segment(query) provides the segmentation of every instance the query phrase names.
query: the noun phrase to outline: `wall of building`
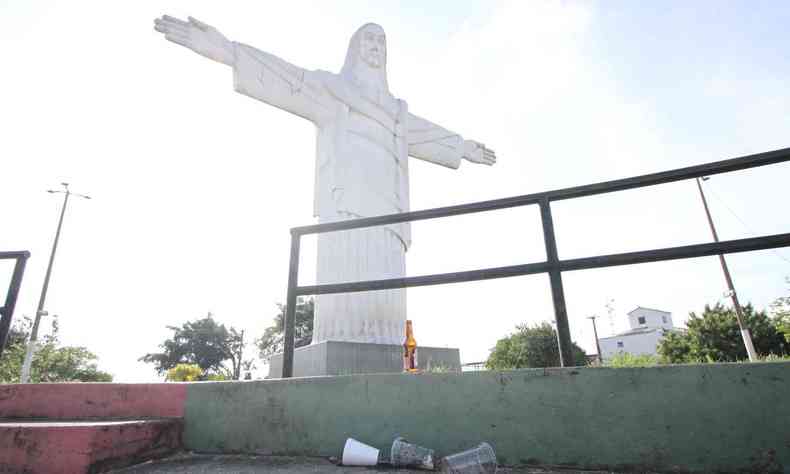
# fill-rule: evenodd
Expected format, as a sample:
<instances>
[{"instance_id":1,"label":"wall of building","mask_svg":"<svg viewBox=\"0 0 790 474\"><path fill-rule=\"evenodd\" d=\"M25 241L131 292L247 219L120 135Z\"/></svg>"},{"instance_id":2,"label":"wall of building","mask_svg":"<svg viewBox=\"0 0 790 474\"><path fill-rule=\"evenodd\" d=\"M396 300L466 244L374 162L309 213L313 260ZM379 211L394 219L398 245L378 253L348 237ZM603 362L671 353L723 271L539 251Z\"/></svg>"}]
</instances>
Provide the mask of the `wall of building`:
<instances>
[{"instance_id":1,"label":"wall of building","mask_svg":"<svg viewBox=\"0 0 790 474\"><path fill-rule=\"evenodd\" d=\"M667 329L673 328L672 318L671 313L647 308L639 307L628 313L630 329L634 329L644 327L661 327ZM642 324L639 321L639 317L644 318L645 322L646 323Z\"/></svg>"},{"instance_id":2,"label":"wall of building","mask_svg":"<svg viewBox=\"0 0 790 474\"><path fill-rule=\"evenodd\" d=\"M663 338L662 332L659 330L645 333L641 333L630 335L622 335L599 339L603 359L608 360L617 353L624 352L636 355L647 354L656 354L659 341ZM618 347L618 342L622 342L623 347Z\"/></svg>"},{"instance_id":3,"label":"wall of building","mask_svg":"<svg viewBox=\"0 0 790 474\"><path fill-rule=\"evenodd\" d=\"M790 388L790 363L757 363L753 364L716 364L624 369L600 368L535 369L511 371L413 375L388 374L189 384L185 408L185 444L188 449L205 452L239 452L320 456L339 456L347 436L381 448L387 448L397 434L434 449L441 455L469 448L484 440L494 445L501 464L559 464L591 468L676 471L718 471L781 472L782 465L790 469L790 404L786 401Z\"/></svg>"}]
</instances>

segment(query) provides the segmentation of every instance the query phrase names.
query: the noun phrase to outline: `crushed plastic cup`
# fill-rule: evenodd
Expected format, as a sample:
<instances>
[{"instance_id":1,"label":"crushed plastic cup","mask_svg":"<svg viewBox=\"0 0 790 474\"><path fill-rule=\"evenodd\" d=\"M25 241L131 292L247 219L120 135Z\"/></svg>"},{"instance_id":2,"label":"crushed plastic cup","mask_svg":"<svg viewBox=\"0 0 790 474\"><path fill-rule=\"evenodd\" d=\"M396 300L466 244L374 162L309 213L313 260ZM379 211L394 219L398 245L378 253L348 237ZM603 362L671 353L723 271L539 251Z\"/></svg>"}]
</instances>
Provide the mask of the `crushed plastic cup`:
<instances>
[{"instance_id":1,"label":"crushed plastic cup","mask_svg":"<svg viewBox=\"0 0 790 474\"><path fill-rule=\"evenodd\" d=\"M484 442L478 446L462 452L447 456L442 459L442 472L446 473L461 474L494 474L497 470L497 464L494 450L488 443Z\"/></svg>"},{"instance_id":2,"label":"crushed plastic cup","mask_svg":"<svg viewBox=\"0 0 790 474\"><path fill-rule=\"evenodd\" d=\"M342 464L346 466L374 466L378 464L379 454L379 450L375 448L360 442L352 438L348 438L343 449Z\"/></svg>"},{"instance_id":3,"label":"crushed plastic cup","mask_svg":"<svg viewBox=\"0 0 790 474\"><path fill-rule=\"evenodd\" d=\"M410 443L401 437L397 437L393 442L390 454L390 461L393 466L402 467L411 467L432 470L434 469L434 450L416 445Z\"/></svg>"}]
</instances>

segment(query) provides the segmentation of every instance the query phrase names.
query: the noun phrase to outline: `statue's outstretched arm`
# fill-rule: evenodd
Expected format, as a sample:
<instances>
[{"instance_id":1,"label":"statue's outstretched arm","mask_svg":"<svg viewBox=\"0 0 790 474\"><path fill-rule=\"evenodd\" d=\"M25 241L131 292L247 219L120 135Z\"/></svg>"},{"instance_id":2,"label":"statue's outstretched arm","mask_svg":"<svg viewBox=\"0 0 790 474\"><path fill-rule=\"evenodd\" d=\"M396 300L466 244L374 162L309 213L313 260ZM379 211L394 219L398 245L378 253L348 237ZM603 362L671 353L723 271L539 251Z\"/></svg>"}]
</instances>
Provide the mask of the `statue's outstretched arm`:
<instances>
[{"instance_id":1,"label":"statue's outstretched arm","mask_svg":"<svg viewBox=\"0 0 790 474\"><path fill-rule=\"evenodd\" d=\"M452 168L458 168L462 159L481 164L492 165L496 162L496 156L494 151L488 148L483 144L473 140L465 140L459 135L421 117L409 113L408 120L408 134L409 154L414 157Z\"/></svg>"},{"instance_id":2,"label":"statue's outstretched arm","mask_svg":"<svg viewBox=\"0 0 790 474\"><path fill-rule=\"evenodd\" d=\"M216 29L192 17L185 21L167 15L155 20L155 30L164 33L166 39L186 47L208 58L232 67L234 74L234 87L236 91L312 121L319 125L330 117L333 110L332 105L319 79L313 79L316 75L273 55L243 44L230 41Z\"/></svg>"},{"instance_id":3,"label":"statue's outstretched arm","mask_svg":"<svg viewBox=\"0 0 790 474\"><path fill-rule=\"evenodd\" d=\"M234 44L215 28L189 16L187 22L164 14L163 17L155 19L155 30L164 34L166 39L190 49L208 58L227 65L232 66L234 61Z\"/></svg>"}]
</instances>

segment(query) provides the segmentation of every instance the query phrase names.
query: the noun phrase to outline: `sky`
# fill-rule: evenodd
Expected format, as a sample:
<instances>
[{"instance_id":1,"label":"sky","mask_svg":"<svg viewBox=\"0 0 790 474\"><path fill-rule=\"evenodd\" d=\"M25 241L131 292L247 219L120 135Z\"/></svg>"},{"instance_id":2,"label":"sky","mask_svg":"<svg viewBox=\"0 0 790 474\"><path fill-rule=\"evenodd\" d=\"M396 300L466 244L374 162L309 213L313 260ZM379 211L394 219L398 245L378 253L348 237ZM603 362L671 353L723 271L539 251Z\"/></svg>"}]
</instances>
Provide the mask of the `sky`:
<instances>
[{"instance_id":1,"label":"sky","mask_svg":"<svg viewBox=\"0 0 790 474\"><path fill-rule=\"evenodd\" d=\"M189 14L220 29L230 39L246 43L307 69L340 70L350 35L365 22L381 23L387 33L389 86L417 114L497 150L498 163L490 168L466 162L456 171L415 160L410 163L412 210L499 198L650 173L790 146L790 32L790 5L786 2L570 2L313 2L301 0L280 3L187 1L75 2L0 0L0 50L4 57L0 87L0 250L29 250L31 254L15 316L34 315L63 196L45 193L65 181L94 199L69 202L45 310L58 315L63 343L88 347L117 381L140 382L160 379L151 366L137 361L171 334L166 328L211 314L257 338L271 322L286 293L290 227L311 224L316 131L310 122L233 92L231 70L165 40L153 30L153 19L165 13L184 18ZM560 259L707 242L712 240L694 181L683 182L556 203L553 207ZM572 337L591 354L596 348L588 316L597 314L600 337L626 329L626 313L638 306L670 310L677 325L706 304L728 303L717 257L706 258L564 273L563 277ZM547 275L409 289L408 309L419 345L460 348L463 362L483 361L494 344L521 323L533 324L554 319ZM538 209L533 206L413 223L413 246L406 255L408 276L535 262L545 259ZM790 218L786 211L789 163L713 177L704 186L722 240L789 232ZM762 308L789 292L790 249L730 255L728 259L740 300ZM315 237L304 238L299 284L315 283ZM12 265L0 262L0 288L6 288ZM256 375L266 375L266 366L259 361Z\"/></svg>"}]
</instances>

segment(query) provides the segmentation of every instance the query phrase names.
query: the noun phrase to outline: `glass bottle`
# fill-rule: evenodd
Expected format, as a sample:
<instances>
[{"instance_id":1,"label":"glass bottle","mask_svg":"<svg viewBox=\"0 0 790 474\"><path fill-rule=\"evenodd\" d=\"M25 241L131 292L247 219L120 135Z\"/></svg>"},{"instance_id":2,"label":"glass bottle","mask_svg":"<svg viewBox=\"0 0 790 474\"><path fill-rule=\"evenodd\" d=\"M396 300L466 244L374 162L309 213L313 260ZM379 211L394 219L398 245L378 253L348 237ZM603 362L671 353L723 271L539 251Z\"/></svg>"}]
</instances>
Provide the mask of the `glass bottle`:
<instances>
[{"instance_id":1,"label":"glass bottle","mask_svg":"<svg viewBox=\"0 0 790 474\"><path fill-rule=\"evenodd\" d=\"M406 320L406 337L403 344L404 350L404 372L417 372L417 356L416 352L417 348L417 343L413 334L412 320Z\"/></svg>"}]
</instances>

